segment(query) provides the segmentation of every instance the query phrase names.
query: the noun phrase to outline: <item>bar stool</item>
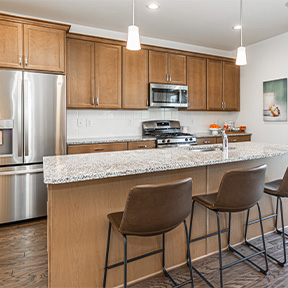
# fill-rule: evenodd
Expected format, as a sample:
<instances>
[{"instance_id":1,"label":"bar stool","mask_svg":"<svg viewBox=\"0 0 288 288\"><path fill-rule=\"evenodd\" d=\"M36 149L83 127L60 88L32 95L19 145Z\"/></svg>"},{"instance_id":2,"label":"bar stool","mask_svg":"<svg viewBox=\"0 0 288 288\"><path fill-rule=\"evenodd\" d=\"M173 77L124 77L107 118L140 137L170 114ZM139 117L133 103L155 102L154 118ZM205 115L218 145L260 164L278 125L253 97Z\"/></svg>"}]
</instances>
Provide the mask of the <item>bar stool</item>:
<instances>
[{"instance_id":1,"label":"bar stool","mask_svg":"<svg viewBox=\"0 0 288 288\"><path fill-rule=\"evenodd\" d=\"M264 239L264 235L260 207L258 203L263 194L263 191L265 179L266 165L262 165L254 168L239 170L232 170L224 174L218 192L210 194L193 196L192 199L192 208L190 224L189 237L190 243L213 236L218 235L219 255L220 287L223 287L223 270L241 262L246 261L253 265L262 273L267 274L268 270L268 264ZM256 205L257 204L260 222L263 245L263 249L249 256L245 256L233 248L230 243L231 213L244 211ZM216 213L217 219L217 225L218 231L204 236L193 239L191 239L192 225L195 202L203 206ZM221 233L228 232L228 249L242 258L224 266L222 264ZM221 231L220 224L220 219L219 212L229 212L228 228ZM260 254L264 254L265 258L265 269L260 268L260 267L249 259ZM193 266L193 269L211 288L213 285Z\"/></svg>"},{"instance_id":2,"label":"bar stool","mask_svg":"<svg viewBox=\"0 0 288 288\"><path fill-rule=\"evenodd\" d=\"M133 187L129 193L124 211L108 214L109 223L106 255L103 285L104 288L106 285L107 270L124 264L124 288L127 288L127 263L147 257L158 253L162 253L162 264L164 275L169 278L175 287L181 287L189 283L194 287L193 276L188 235L188 227L185 219L189 216L191 209L192 179L188 178L180 181L157 185L142 185ZM165 234L180 225L184 221L186 237L187 253L191 279L178 285L174 281L165 268ZM127 259L127 236L133 235L134 236L145 237L158 235L162 235L162 249L157 250L131 259ZM109 247L110 243L111 225L117 231L122 234L124 241L124 262L108 265Z\"/></svg>"},{"instance_id":3,"label":"bar stool","mask_svg":"<svg viewBox=\"0 0 288 288\"><path fill-rule=\"evenodd\" d=\"M282 235L283 260L283 262L275 258L269 254L266 255L280 266L284 267L287 262L286 253L286 246L287 242L285 237L288 237L288 233L285 233L284 227L283 208L282 201L282 197L288 197L288 167L283 178L284 179L280 179L266 183L264 187L264 193L273 196L277 197L276 208L276 213L267 216L262 218L262 220L271 219L269 218L275 217L275 232ZM249 225L259 222L259 219L254 221L248 222L248 218L249 214L247 214L247 219L245 229L245 243L249 246L253 247L254 249L259 250L259 248L247 241L247 229ZM281 221L282 231L278 229L277 224L279 213L279 205L280 209Z\"/></svg>"}]
</instances>

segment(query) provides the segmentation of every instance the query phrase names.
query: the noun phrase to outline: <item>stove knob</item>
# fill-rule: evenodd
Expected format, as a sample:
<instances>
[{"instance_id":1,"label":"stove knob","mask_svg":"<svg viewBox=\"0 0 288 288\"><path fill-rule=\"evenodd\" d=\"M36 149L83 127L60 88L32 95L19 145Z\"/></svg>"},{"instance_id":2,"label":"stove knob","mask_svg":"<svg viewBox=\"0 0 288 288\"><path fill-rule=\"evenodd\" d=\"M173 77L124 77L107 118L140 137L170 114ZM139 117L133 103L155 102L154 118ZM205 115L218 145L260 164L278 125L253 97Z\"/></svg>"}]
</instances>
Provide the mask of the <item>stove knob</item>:
<instances>
[{"instance_id":1,"label":"stove knob","mask_svg":"<svg viewBox=\"0 0 288 288\"><path fill-rule=\"evenodd\" d=\"M168 139L167 142L168 143L171 141Z\"/></svg>"},{"instance_id":2,"label":"stove knob","mask_svg":"<svg viewBox=\"0 0 288 288\"><path fill-rule=\"evenodd\" d=\"M188 141L188 138L185 138L185 141Z\"/></svg>"},{"instance_id":3,"label":"stove knob","mask_svg":"<svg viewBox=\"0 0 288 288\"><path fill-rule=\"evenodd\" d=\"M190 138L190 141L192 141L192 138Z\"/></svg>"},{"instance_id":4,"label":"stove knob","mask_svg":"<svg viewBox=\"0 0 288 288\"><path fill-rule=\"evenodd\" d=\"M165 139L164 140L163 138L162 143L165 143Z\"/></svg>"}]
</instances>

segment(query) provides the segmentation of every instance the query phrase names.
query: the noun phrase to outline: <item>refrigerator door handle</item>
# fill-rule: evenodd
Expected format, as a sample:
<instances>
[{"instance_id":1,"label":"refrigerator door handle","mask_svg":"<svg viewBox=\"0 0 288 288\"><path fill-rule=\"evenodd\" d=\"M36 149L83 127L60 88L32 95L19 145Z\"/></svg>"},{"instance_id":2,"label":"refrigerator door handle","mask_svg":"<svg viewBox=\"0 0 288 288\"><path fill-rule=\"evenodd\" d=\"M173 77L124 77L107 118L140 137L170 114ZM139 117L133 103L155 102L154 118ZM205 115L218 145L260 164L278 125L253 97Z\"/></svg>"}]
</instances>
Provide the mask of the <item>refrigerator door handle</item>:
<instances>
[{"instance_id":1,"label":"refrigerator door handle","mask_svg":"<svg viewBox=\"0 0 288 288\"><path fill-rule=\"evenodd\" d=\"M25 79L24 80L24 110L25 108L24 121L24 156L28 156L29 155L29 151L28 146L29 145L28 138L28 129L29 123L28 119L30 115L29 98L30 96L28 90L29 81Z\"/></svg>"},{"instance_id":2,"label":"refrigerator door handle","mask_svg":"<svg viewBox=\"0 0 288 288\"><path fill-rule=\"evenodd\" d=\"M43 173L43 169L41 168L38 169L30 170L13 171L8 171L0 172L0 176L16 175L33 174L39 173Z\"/></svg>"},{"instance_id":3,"label":"refrigerator door handle","mask_svg":"<svg viewBox=\"0 0 288 288\"><path fill-rule=\"evenodd\" d=\"M23 150L22 130L22 93L23 86L22 85L22 80L20 79L18 79L18 84L17 82L18 88L18 124L18 128L17 126L18 132L18 157L21 157L23 153L22 148Z\"/></svg>"}]
</instances>

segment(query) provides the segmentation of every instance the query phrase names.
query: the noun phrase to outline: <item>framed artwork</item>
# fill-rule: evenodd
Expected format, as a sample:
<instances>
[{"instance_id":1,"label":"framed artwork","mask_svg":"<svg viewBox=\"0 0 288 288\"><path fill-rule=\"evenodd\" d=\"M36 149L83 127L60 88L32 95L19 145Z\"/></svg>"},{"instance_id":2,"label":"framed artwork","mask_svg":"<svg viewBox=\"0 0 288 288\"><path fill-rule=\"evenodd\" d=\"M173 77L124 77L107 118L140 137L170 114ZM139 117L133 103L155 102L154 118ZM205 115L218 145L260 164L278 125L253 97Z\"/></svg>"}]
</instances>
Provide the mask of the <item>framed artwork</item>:
<instances>
[{"instance_id":1,"label":"framed artwork","mask_svg":"<svg viewBox=\"0 0 288 288\"><path fill-rule=\"evenodd\" d=\"M264 121L273 122L278 122L287 121L287 78L283 78L285 79L280 79L268 81L263 82L263 115Z\"/></svg>"}]
</instances>

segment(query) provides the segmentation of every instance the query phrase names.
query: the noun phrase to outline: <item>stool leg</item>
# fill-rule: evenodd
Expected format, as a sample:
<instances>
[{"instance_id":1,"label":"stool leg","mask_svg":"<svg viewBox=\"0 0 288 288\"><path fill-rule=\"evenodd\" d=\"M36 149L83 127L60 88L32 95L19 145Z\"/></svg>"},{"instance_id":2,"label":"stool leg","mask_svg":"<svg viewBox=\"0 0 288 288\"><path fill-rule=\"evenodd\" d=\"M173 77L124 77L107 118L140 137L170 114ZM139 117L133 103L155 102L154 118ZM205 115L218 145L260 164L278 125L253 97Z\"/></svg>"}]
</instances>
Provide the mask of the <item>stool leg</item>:
<instances>
[{"instance_id":1,"label":"stool leg","mask_svg":"<svg viewBox=\"0 0 288 288\"><path fill-rule=\"evenodd\" d=\"M279 197L277 197L276 207L276 211L275 224L275 229L276 233L279 233L280 235L280 232L277 227L278 218L279 204Z\"/></svg>"},{"instance_id":2,"label":"stool leg","mask_svg":"<svg viewBox=\"0 0 288 288\"><path fill-rule=\"evenodd\" d=\"M194 212L195 201L192 202L191 213L190 221L189 232L189 237L188 235L189 243L189 247L190 249L190 245L192 230L192 224ZM188 257L188 250L187 253L187 266L189 266Z\"/></svg>"},{"instance_id":3,"label":"stool leg","mask_svg":"<svg viewBox=\"0 0 288 288\"><path fill-rule=\"evenodd\" d=\"M182 221L184 222L185 228L186 237L187 245L187 252L188 256L187 258L188 264L190 271L191 283L191 287L193 288L194 286L193 274L192 267L191 259L190 246L190 241L188 233L188 229L187 225L186 220Z\"/></svg>"},{"instance_id":4,"label":"stool leg","mask_svg":"<svg viewBox=\"0 0 288 288\"><path fill-rule=\"evenodd\" d=\"M107 270L108 263L109 249L110 243L111 227L111 222L109 221L108 233L107 242L106 254L105 263L104 275L103 284L103 288L107 287L106 286L106 282L107 272L108 268Z\"/></svg>"},{"instance_id":5,"label":"stool leg","mask_svg":"<svg viewBox=\"0 0 288 288\"><path fill-rule=\"evenodd\" d=\"M124 243L124 288L127 288L127 239L126 235L123 235Z\"/></svg>"},{"instance_id":6,"label":"stool leg","mask_svg":"<svg viewBox=\"0 0 288 288\"><path fill-rule=\"evenodd\" d=\"M280 263L280 265L285 266L286 262L287 262L286 257L286 245L285 232L284 228L286 227L284 225L283 210L282 200L279 196L280 208L281 217L282 231L283 248L283 251L284 255L283 262Z\"/></svg>"},{"instance_id":7,"label":"stool leg","mask_svg":"<svg viewBox=\"0 0 288 288\"><path fill-rule=\"evenodd\" d=\"M244 243L249 246L249 244L247 238L247 234L249 219L250 209L247 209L247 212L246 221L244 235Z\"/></svg>"},{"instance_id":8,"label":"stool leg","mask_svg":"<svg viewBox=\"0 0 288 288\"><path fill-rule=\"evenodd\" d=\"M261 271L262 273L267 274L268 270L268 263L266 247L264 235L264 232L262 220L261 209L259 203L257 202L258 211L260 222L261 232L262 236L263 248L264 252L265 262L266 269Z\"/></svg>"},{"instance_id":9,"label":"stool leg","mask_svg":"<svg viewBox=\"0 0 288 288\"><path fill-rule=\"evenodd\" d=\"M227 243L228 241L228 246L229 250L233 251L231 249L230 239L231 229L231 212L229 212L228 227L228 235L227 239L228 237Z\"/></svg>"},{"instance_id":10,"label":"stool leg","mask_svg":"<svg viewBox=\"0 0 288 288\"><path fill-rule=\"evenodd\" d=\"M221 233L220 220L220 216L218 211L215 211L215 212L217 216L217 221L218 233L218 237L219 253L219 263L220 279L220 287L222 288L223 286L223 276L222 259L222 252L221 237Z\"/></svg>"}]
</instances>

